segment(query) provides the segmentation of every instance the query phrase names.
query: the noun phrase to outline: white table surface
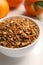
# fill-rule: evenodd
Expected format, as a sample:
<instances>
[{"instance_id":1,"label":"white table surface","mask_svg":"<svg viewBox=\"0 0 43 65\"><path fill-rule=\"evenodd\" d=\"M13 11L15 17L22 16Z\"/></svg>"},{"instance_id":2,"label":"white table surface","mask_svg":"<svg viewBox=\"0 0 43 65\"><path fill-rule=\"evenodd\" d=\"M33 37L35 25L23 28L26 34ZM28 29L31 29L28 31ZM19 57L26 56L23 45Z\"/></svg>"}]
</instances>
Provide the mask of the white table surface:
<instances>
[{"instance_id":1,"label":"white table surface","mask_svg":"<svg viewBox=\"0 0 43 65\"><path fill-rule=\"evenodd\" d=\"M37 21L40 26L41 32L40 39L33 50L29 53L26 53L28 54L24 57L20 58L10 58L0 53L0 65L43 65L43 24L41 22ZM24 6L20 5L20 7L18 7L18 9L11 11L9 13L7 16L7 17L17 15L23 14L21 13L25 12ZM5 16L5 18L6 18L6 17Z\"/></svg>"}]
</instances>

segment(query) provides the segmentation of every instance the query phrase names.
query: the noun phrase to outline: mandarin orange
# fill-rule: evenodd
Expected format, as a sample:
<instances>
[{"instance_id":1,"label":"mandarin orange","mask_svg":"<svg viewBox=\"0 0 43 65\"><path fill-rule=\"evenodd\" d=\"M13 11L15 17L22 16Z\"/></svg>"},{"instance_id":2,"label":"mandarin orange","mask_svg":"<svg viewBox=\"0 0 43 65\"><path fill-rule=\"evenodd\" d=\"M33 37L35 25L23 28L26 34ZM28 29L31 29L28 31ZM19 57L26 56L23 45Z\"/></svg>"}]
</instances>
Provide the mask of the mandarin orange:
<instances>
[{"instance_id":1,"label":"mandarin orange","mask_svg":"<svg viewBox=\"0 0 43 65\"><path fill-rule=\"evenodd\" d=\"M5 0L0 0L0 18L4 17L5 16L6 16L9 11L9 6L7 1Z\"/></svg>"}]
</instances>

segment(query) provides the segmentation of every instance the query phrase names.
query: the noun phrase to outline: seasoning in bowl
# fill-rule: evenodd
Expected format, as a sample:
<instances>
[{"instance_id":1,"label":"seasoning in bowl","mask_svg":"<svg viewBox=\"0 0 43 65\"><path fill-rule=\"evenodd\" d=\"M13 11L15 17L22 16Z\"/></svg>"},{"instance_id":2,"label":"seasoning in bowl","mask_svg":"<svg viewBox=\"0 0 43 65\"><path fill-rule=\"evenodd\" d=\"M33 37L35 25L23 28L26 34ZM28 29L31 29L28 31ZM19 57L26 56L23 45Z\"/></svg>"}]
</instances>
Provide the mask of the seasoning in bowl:
<instances>
[{"instance_id":1,"label":"seasoning in bowl","mask_svg":"<svg viewBox=\"0 0 43 65\"><path fill-rule=\"evenodd\" d=\"M13 18L9 18L4 21L5 22L0 22L0 45L5 47L12 48L17 48L24 47L31 44L38 38L39 32L39 28L36 23L27 18L19 17L11 17Z\"/></svg>"}]
</instances>

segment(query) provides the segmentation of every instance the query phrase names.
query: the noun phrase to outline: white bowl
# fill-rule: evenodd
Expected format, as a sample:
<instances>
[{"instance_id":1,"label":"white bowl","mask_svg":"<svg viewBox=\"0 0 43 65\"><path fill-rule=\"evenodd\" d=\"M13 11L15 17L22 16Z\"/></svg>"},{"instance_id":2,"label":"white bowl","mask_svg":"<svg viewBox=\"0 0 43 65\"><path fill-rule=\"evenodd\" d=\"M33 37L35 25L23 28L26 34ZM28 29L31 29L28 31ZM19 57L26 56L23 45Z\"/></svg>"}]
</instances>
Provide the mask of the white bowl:
<instances>
[{"instance_id":1,"label":"white bowl","mask_svg":"<svg viewBox=\"0 0 43 65\"><path fill-rule=\"evenodd\" d=\"M21 17L27 18L33 21L38 25L39 29L39 35L37 39L31 44L27 46L20 48L9 48L1 46L0 47L0 52L7 56L12 57L20 57L25 56L27 52L31 51L36 45L37 41L38 42L40 35L40 28L36 21L33 19L29 17L23 16L18 16ZM8 18L4 19L5 20ZM13 17L15 17L14 15ZM10 18L10 17L9 16L9 18Z\"/></svg>"}]
</instances>

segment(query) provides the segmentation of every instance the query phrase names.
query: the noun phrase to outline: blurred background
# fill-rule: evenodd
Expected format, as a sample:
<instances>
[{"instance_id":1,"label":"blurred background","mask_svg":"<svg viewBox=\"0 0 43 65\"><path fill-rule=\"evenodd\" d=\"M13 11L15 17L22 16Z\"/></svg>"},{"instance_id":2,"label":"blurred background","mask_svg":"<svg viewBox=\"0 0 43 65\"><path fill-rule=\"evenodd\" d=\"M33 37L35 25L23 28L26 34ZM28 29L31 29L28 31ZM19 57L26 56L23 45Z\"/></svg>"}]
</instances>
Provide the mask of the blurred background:
<instances>
[{"instance_id":1,"label":"blurred background","mask_svg":"<svg viewBox=\"0 0 43 65\"><path fill-rule=\"evenodd\" d=\"M0 19L7 17L11 15L11 16L18 15L22 15L27 16L38 19L38 20L43 21L43 0L0 0Z\"/></svg>"}]
</instances>

